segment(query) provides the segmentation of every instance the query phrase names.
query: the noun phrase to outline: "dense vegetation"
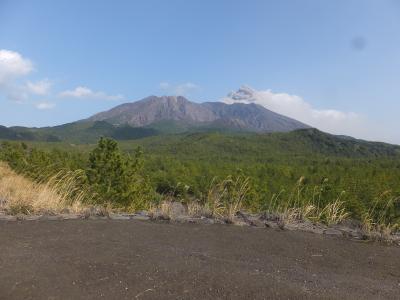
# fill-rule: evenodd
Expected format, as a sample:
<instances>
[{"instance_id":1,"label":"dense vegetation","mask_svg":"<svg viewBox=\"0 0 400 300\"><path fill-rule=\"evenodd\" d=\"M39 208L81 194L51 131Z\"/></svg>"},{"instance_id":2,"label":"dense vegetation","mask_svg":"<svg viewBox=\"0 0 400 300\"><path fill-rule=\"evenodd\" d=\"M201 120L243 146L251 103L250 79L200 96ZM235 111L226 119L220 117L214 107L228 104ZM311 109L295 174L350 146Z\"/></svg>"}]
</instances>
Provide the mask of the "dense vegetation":
<instances>
[{"instance_id":1,"label":"dense vegetation","mask_svg":"<svg viewBox=\"0 0 400 300\"><path fill-rule=\"evenodd\" d=\"M111 204L133 210L147 208L164 197L186 202L196 201L205 202L210 192L211 182L220 182L228 178L248 178L248 192L242 203L248 210L263 211L308 203L315 207L325 207L331 203L340 203L353 218L362 219L368 217L371 222L384 222L392 225L400 222L400 147L379 143L366 142L344 137L336 137L313 130L302 130L294 132L266 134L209 132L154 136L118 143L108 139L101 139L97 145L78 145L62 143L34 143L4 142L1 147L0 158L8 162L13 169L40 180L61 170L83 170L85 175L80 182L92 192L91 201L102 204Z\"/></svg>"}]
</instances>

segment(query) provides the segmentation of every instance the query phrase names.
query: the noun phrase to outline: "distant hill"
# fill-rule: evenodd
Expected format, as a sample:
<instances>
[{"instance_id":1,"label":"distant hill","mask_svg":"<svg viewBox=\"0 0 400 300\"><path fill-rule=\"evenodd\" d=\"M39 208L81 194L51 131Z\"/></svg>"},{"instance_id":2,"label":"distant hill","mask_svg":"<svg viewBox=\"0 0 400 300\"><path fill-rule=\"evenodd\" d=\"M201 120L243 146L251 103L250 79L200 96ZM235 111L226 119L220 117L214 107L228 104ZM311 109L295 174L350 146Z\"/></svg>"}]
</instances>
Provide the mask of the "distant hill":
<instances>
[{"instance_id":1,"label":"distant hill","mask_svg":"<svg viewBox=\"0 0 400 300\"><path fill-rule=\"evenodd\" d=\"M151 128L136 128L129 126L115 126L103 121L98 121L94 122L75 122L52 127L33 128L21 127L12 127L8 128L0 125L0 139L11 140L36 141L53 142L58 142L65 141L75 143L95 143L101 136L110 137L119 140L131 140L159 134L158 130Z\"/></svg>"},{"instance_id":2,"label":"distant hill","mask_svg":"<svg viewBox=\"0 0 400 300\"><path fill-rule=\"evenodd\" d=\"M400 157L400 146L376 142L372 142L328 134L315 129L301 129L289 132L262 133L224 130L212 127L194 128L177 122L169 121L154 123L154 127L144 127L116 126L103 121L77 122L54 127L36 128L14 127L9 128L0 126L0 139L11 140L50 142L65 142L79 144L94 144L102 136L113 138L120 141L127 141L129 150L136 145L143 146L152 152L178 153L194 157L218 153L222 158L225 154L252 157L259 157L263 155L284 155L288 156L305 155L316 155L350 157Z\"/></svg>"},{"instance_id":3,"label":"distant hill","mask_svg":"<svg viewBox=\"0 0 400 300\"><path fill-rule=\"evenodd\" d=\"M140 146L144 148L146 152L160 154L158 155L169 154L181 158L187 157L189 159L195 158L199 160L212 161L245 161L257 163L262 161L269 157L276 158L280 157L287 161L293 159L297 156L305 157L311 160L315 157L376 158L400 158L400 146L377 142L372 142L361 140L344 138L322 132L316 129L302 129L289 132L262 133L240 132L188 132L180 134L170 135L166 138L161 135L148 137L127 142L122 142L121 146L127 150Z\"/></svg>"}]
</instances>

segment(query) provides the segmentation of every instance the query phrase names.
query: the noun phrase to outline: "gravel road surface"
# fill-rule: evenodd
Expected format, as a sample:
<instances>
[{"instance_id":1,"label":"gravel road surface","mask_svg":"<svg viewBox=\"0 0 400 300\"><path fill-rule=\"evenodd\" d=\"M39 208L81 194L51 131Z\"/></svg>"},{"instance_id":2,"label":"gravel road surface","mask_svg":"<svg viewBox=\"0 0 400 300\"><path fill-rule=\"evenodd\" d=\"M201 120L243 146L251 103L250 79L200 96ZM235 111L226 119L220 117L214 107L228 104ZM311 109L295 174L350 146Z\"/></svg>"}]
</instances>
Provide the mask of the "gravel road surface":
<instances>
[{"instance_id":1,"label":"gravel road surface","mask_svg":"<svg viewBox=\"0 0 400 300\"><path fill-rule=\"evenodd\" d=\"M91 220L69 220L65 221L26 221L0 222L0 299L306 299L400 299L400 248L377 243L357 242L339 238L301 232L222 225L170 224L145 221Z\"/></svg>"}]
</instances>

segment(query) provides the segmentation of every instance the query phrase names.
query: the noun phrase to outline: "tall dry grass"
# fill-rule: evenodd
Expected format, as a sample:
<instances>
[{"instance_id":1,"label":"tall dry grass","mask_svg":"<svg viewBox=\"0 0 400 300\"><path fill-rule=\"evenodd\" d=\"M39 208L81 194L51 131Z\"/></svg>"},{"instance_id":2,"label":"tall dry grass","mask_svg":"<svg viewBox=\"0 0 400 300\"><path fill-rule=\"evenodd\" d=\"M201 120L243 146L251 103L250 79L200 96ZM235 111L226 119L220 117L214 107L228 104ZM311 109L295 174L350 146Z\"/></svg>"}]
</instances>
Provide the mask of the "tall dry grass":
<instances>
[{"instance_id":1,"label":"tall dry grass","mask_svg":"<svg viewBox=\"0 0 400 300\"><path fill-rule=\"evenodd\" d=\"M400 224L399 220L400 218L397 214L397 219L392 210L395 206L400 206L400 197L395 197L389 189L380 194L376 199L374 203L364 214L362 218L363 229L368 233L378 232L385 236L393 233L400 229Z\"/></svg>"},{"instance_id":2,"label":"tall dry grass","mask_svg":"<svg viewBox=\"0 0 400 300\"><path fill-rule=\"evenodd\" d=\"M216 178L212 180L207 196L205 207L210 212L212 216L225 219L228 221L232 221L237 212L239 212L242 208L243 204L247 197L250 189L250 179L247 177L238 176L236 177L229 176L222 180L218 182Z\"/></svg>"},{"instance_id":3,"label":"tall dry grass","mask_svg":"<svg viewBox=\"0 0 400 300\"><path fill-rule=\"evenodd\" d=\"M328 225L337 224L345 220L350 215L346 208L345 203L341 199L344 194L344 191L337 196L337 198L325 204L322 203L322 195L324 188L324 184L328 182L326 178L321 186L315 186L311 196L305 192L305 178L301 177L297 182L295 186L288 196L283 189L280 193L273 195L273 196L266 211L279 215L282 220L288 222L307 219L316 222L324 223Z\"/></svg>"},{"instance_id":4,"label":"tall dry grass","mask_svg":"<svg viewBox=\"0 0 400 300\"><path fill-rule=\"evenodd\" d=\"M59 213L66 209L72 212L78 212L82 211L84 207L83 203L87 195L86 191L80 189L77 183L80 175L79 172L60 172L53 176L45 182L37 183L16 173L4 162L0 162L0 209L12 214L16 214L21 213L25 214L48 213Z\"/></svg>"}]
</instances>

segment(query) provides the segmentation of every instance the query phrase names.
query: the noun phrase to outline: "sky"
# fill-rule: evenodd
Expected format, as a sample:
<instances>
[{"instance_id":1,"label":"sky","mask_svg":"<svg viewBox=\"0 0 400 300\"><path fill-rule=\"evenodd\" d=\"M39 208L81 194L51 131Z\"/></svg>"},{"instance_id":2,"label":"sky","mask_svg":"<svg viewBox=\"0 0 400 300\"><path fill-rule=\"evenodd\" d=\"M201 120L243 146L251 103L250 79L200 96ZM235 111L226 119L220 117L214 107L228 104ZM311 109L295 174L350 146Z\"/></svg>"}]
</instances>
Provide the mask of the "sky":
<instances>
[{"instance_id":1,"label":"sky","mask_svg":"<svg viewBox=\"0 0 400 300\"><path fill-rule=\"evenodd\" d=\"M79 120L122 103L138 100L150 95L182 95L195 102L213 101L257 103L276 112L292 117L330 133L348 135L360 138L400 144L400 0L337 0L333 1L305 0L201 0L92 1L58 0L0 0L0 124L7 126L50 126ZM245 97L234 97L241 88L248 92Z\"/></svg>"}]
</instances>

